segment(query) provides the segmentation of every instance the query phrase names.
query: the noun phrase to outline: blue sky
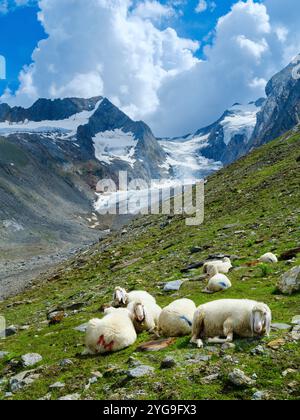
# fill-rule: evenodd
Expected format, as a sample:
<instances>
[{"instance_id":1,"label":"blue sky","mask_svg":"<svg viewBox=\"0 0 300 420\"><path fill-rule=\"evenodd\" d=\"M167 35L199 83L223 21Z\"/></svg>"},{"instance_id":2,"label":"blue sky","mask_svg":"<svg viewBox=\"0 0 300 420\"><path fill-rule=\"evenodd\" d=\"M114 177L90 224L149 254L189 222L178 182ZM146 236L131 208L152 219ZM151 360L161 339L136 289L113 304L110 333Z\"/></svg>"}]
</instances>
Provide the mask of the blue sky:
<instances>
[{"instance_id":1,"label":"blue sky","mask_svg":"<svg viewBox=\"0 0 300 420\"><path fill-rule=\"evenodd\" d=\"M0 54L6 58L7 68L7 81L0 80L0 96L8 86L12 91L16 90L19 84L18 77L19 73L24 65L29 65L32 61L31 56L34 49L40 40L47 37L46 33L37 18L39 8L33 5L16 7L11 0L10 7L6 13L0 13ZM199 0L183 0L175 9L178 14L156 24L163 29L171 25L178 33L182 37L194 39L200 41L203 45L210 41L206 38L214 28L219 17L227 13L234 2L233 0L215 0L216 7L211 8L208 3L208 9L200 13L196 13L195 10ZM202 57L202 47L196 53L197 57ZM169 4L170 0L164 0L160 2L165 5ZM0 0L0 5L4 1ZM139 0L135 2L139 4Z\"/></svg>"},{"instance_id":2,"label":"blue sky","mask_svg":"<svg viewBox=\"0 0 300 420\"><path fill-rule=\"evenodd\" d=\"M0 102L7 102L11 105L29 106L40 97L52 98L74 96L81 97L106 96L133 119L142 120L149 124L157 136L180 136L212 123L235 102L248 103L265 95L265 86L272 76L288 64L300 51L300 0L54 0L40 0L38 9L36 0L0 0L0 54L7 59L7 81L0 81Z\"/></svg>"}]
</instances>

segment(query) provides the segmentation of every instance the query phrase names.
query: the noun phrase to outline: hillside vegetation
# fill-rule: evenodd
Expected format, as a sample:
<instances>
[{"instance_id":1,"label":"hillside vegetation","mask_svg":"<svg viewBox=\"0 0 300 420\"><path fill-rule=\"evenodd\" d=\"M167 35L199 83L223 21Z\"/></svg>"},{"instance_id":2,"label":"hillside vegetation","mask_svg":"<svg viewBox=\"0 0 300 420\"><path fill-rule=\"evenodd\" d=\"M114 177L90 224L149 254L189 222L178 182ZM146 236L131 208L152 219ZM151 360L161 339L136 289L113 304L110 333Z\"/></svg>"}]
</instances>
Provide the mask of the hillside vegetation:
<instances>
[{"instance_id":1,"label":"hillside vegetation","mask_svg":"<svg viewBox=\"0 0 300 420\"><path fill-rule=\"evenodd\" d=\"M103 357L81 357L84 335L73 329L95 317L101 317L101 306L111 301L114 286L122 286L129 289L145 289L155 295L159 304L163 306L177 298L184 297L194 299L197 305L212 300L226 298L248 298L266 302L273 311L274 322L289 323L294 316L300 314L300 295L285 296L276 293L276 285L281 275L292 267L300 264L300 254L291 262L281 261L276 265L269 266L262 264L255 266L245 265L269 250L279 255L299 245L300 197L300 134L294 131L254 152L211 177L206 187L206 208L204 225L187 228L183 217L151 216L138 218L129 225L126 232L113 235L59 268L55 276L21 295L0 303L0 314L6 317L8 325L19 326L18 333L0 342L0 351L9 352L0 363L0 398L27 399L49 398L54 399L70 394L79 394L82 399L251 399L255 391L263 391L266 399L300 399L300 343L288 339L288 331L272 331L271 337L260 340L235 340L235 348L224 350L219 346L209 347L199 350L189 344L189 337L177 339L170 347L158 352L134 352L139 344L152 338L147 334L142 334L135 345L121 352ZM229 274L234 287L226 292L214 295L203 294L204 282L198 280L201 269L182 274L181 270L192 263L204 260L211 254L224 253L233 256L235 269ZM26 353L38 353L44 358L35 368L38 376L33 383L10 396L4 396L9 390L9 379L24 369L17 361ZM256 385L240 389L229 384L227 375L236 368L243 370L247 375L256 379ZM141 378L129 379L127 370L140 362L154 368L154 372ZM67 315L58 325L48 326L47 313L57 308L64 308ZM172 294L163 292L162 287L165 282L187 278L180 291ZM161 369L161 363L167 356L175 358L176 366L170 369ZM268 347L268 342L280 339L277 351ZM48 389L56 381L66 385L62 388ZM260 354L251 354L258 345L263 346ZM197 253L191 252L192 247L200 247ZM287 375L281 375L287 369L292 369ZM69 359L69 363L60 363L65 359ZM92 376L98 379L89 383Z\"/></svg>"}]
</instances>

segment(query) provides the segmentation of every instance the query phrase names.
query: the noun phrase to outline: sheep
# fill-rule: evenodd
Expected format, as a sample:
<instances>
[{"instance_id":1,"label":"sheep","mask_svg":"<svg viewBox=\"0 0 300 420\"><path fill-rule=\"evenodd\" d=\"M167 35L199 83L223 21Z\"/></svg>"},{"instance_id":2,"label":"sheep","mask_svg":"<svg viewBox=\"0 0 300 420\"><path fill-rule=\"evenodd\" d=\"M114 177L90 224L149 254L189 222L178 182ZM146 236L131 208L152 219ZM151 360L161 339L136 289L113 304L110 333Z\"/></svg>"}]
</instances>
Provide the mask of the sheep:
<instances>
[{"instance_id":1,"label":"sheep","mask_svg":"<svg viewBox=\"0 0 300 420\"><path fill-rule=\"evenodd\" d=\"M137 300L130 303L127 308L131 315L131 318L137 333L140 333L144 331L156 332L158 324L158 320L160 315L162 311L161 307L155 303L151 303L147 302L143 303L141 300Z\"/></svg>"},{"instance_id":2,"label":"sheep","mask_svg":"<svg viewBox=\"0 0 300 420\"><path fill-rule=\"evenodd\" d=\"M105 312L104 318L100 319L93 319L89 321L86 332L85 343L86 349L84 353L86 355L93 355L119 351L132 345L137 340L137 335L132 321L130 312L126 309L122 309L108 308Z\"/></svg>"},{"instance_id":3,"label":"sheep","mask_svg":"<svg viewBox=\"0 0 300 420\"><path fill-rule=\"evenodd\" d=\"M209 342L214 344L232 342L234 334L243 337L248 337L261 336L265 335L269 336L270 332L272 316L271 311L267 305L255 301L247 300L240 300L228 299L214 301L200 306L196 311L194 317L193 322L191 343L196 344L199 348L203 347L202 338L209 338ZM219 338L223 336L226 337L225 339Z\"/></svg>"},{"instance_id":4,"label":"sheep","mask_svg":"<svg viewBox=\"0 0 300 420\"><path fill-rule=\"evenodd\" d=\"M226 257L222 260L215 260L209 261L204 264L204 273L211 275L214 266L215 267L216 267L218 271L218 273L225 274L227 274L232 268L232 264L230 259Z\"/></svg>"},{"instance_id":5,"label":"sheep","mask_svg":"<svg viewBox=\"0 0 300 420\"><path fill-rule=\"evenodd\" d=\"M169 305L163 309L160 315L158 323L158 334L163 336L170 337L176 337L185 336L190 334L192 329L192 322L196 307L195 303L191 300L187 299L181 299L173 302Z\"/></svg>"},{"instance_id":6,"label":"sheep","mask_svg":"<svg viewBox=\"0 0 300 420\"><path fill-rule=\"evenodd\" d=\"M217 292L224 291L232 287L232 285L229 279L226 275L218 273L218 270L216 266L212 266L211 271L211 276L207 286L205 290L204 288L204 293L212 294Z\"/></svg>"},{"instance_id":7,"label":"sheep","mask_svg":"<svg viewBox=\"0 0 300 420\"><path fill-rule=\"evenodd\" d=\"M153 296L148 293L144 291L132 291L128 293L127 294L126 290L120 287L116 287L113 296L113 306L118 307L125 307L130 303L136 301L134 300L139 300L143 303L149 303L156 304L156 300Z\"/></svg>"},{"instance_id":8,"label":"sheep","mask_svg":"<svg viewBox=\"0 0 300 420\"><path fill-rule=\"evenodd\" d=\"M278 258L272 253L270 252L265 254L259 258L258 262L263 263L278 263Z\"/></svg>"}]
</instances>

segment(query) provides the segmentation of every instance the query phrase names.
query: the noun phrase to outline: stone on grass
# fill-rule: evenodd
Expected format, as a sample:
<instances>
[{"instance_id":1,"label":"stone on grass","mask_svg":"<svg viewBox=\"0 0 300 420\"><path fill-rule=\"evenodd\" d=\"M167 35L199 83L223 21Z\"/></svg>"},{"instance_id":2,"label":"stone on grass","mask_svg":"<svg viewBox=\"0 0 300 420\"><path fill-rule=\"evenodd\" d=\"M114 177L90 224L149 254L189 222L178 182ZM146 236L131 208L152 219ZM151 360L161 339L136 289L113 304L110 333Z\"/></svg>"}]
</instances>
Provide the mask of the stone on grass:
<instances>
[{"instance_id":1,"label":"stone on grass","mask_svg":"<svg viewBox=\"0 0 300 420\"><path fill-rule=\"evenodd\" d=\"M271 326L272 330L279 331L289 330L288 331L292 328L291 327L289 324L282 323L273 323Z\"/></svg>"},{"instance_id":2,"label":"stone on grass","mask_svg":"<svg viewBox=\"0 0 300 420\"><path fill-rule=\"evenodd\" d=\"M80 332L85 333L87 329L88 323L85 323L79 326L74 328L74 330Z\"/></svg>"},{"instance_id":3,"label":"stone on grass","mask_svg":"<svg viewBox=\"0 0 300 420\"><path fill-rule=\"evenodd\" d=\"M167 292L172 291L176 291L180 290L181 287L184 282L180 280L176 280L178 281L172 281L168 283L164 286L164 291Z\"/></svg>"},{"instance_id":4,"label":"stone on grass","mask_svg":"<svg viewBox=\"0 0 300 420\"><path fill-rule=\"evenodd\" d=\"M293 295L292 294L300 291L300 266L298 266L293 268L284 274L282 275L281 279L278 284L278 288L281 293L289 295Z\"/></svg>"},{"instance_id":5,"label":"stone on grass","mask_svg":"<svg viewBox=\"0 0 300 420\"><path fill-rule=\"evenodd\" d=\"M79 400L81 396L79 395L81 394L76 393L74 394L72 394L61 397L57 400L62 401L74 401Z\"/></svg>"},{"instance_id":6,"label":"stone on grass","mask_svg":"<svg viewBox=\"0 0 300 420\"><path fill-rule=\"evenodd\" d=\"M10 379L10 391L14 393L15 393L21 390L25 387L30 385L36 380L40 377L40 375L35 373L36 372L32 370L30 371L25 371L18 374L14 376Z\"/></svg>"},{"instance_id":7,"label":"stone on grass","mask_svg":"<svg viewBox=\"0 0 300 420\"><path fill-rule=\"evenodd\" d=\"M145 365L141 365L141 366L136 367L127 371L127 374L129 378L139 378L144 376L148 376L154 373L154 368L150 366Z\"/></svg>"},{"instance_id":8,"label":"stone on grass","mask_svg":"<svg viewBox=\"0 0 300 420\"><path fill-rule=\"evenodd\" d=\"M252 397L252 400L255 401L260 401L265 399L265 393L262 391L258 391L254 393Z\"/></svg>"},{"instance_id":9,"label":"stone on grass","mask_svg":"<svg viewBox=\"0 0 300 420\"><path fill-rule=\"evenodd\" d=\"M292 322L293 325L300 325L300 315L295 315L297 316L293 317Z\"/></svg>"},{"instance_id":10,"label":"stone on grass","mask_svg":"<svg viewBox=\"0 0 300 420\"><path fill-rule=\"evenodd\" d=\"M251 354L254 355L264 355L266 353L266 349L262 346L260 345L251 350Z\"/></svg>"},{"instance_id":11,"label":"stone on grass","mask_svg":"<svg viewBox=\"0 0 300 420\"><path fill-rule=\"evenodd\" d=\"M219 374L213 374L211 375L210 375L201 379L201 382L203 385L210 384L215 381L219 378Z\"/></svg>"},{"instance_id":12,"label":"stone on grass","mask_svg":"<svg viewBox=\"0 0 300 420\"><path fill-rule=\"evenodd\" d=\"M161 369L170 369L176 366L176 360L175 362L174 358L170 357L166 357L161 363Z\"/></svg>"},{"instance_id":13,"label":"stone on grass","mask_svg":"<svg viewBox=\"0 0 300 420\"><path fill-rule=\"evenodd\" d=\"M252 386L255 384L255 380L251 379L250 377L246 376L244 372L239 369L234 369L229 375L229 380L232 385L239 387L247 387Z\"/></svg>"},{"instance_id":14,"label":"stone on grass","mask_svg":"<svg viewBox=\"0 0 300 420\"><path fill-rule=\"evenodd\" d=\"M279 339L277 340L271 341L267 346L272 349L274 350L278 350L279 349L284 345L286 344L286 341L283 339Z\"/></svg>"},{"instance_id":15,"label":"stone on grass","mask_svg":"<svg viewBox=\"0 0 300 420\"><path fill-rule=\"evenodd\" d=\"M0 351L0 360L5 358L9 353L7 352Z\"/></svg>"},{"instance_id":16,"label":"stone on grass","mask_svg":"<svg viewBox=\"0 0 300 420\"><path fill-rule=\"evenodd\" d=\"M13 325L8 327L7 327L5 331L5 337L9 337L14 335L17 334L18 330L18 327L17 327Z\"/></svg>"},{"instance_id":17,"label":"stone on grass","mask_svg":"<svg viewBox=\"0 0 300 420\"><path fill-rule=\"evenodd\" d=\"M50 389L61 389L65 387L65 384L61 382L57 382L49 386Z\"/></svg>"},{"instance_id":18,"label":"stone on grass","mask_svg":"<svg viewBox=\"0 0 300 420\"><path fill-rule=\"evenodd\" d=\"M29 367L33 366L37 364L43 360L42 356L36 353L28 353L30 354L23 355L21 358L22 363L23 367Z\"/></svg>"}]
</instances>

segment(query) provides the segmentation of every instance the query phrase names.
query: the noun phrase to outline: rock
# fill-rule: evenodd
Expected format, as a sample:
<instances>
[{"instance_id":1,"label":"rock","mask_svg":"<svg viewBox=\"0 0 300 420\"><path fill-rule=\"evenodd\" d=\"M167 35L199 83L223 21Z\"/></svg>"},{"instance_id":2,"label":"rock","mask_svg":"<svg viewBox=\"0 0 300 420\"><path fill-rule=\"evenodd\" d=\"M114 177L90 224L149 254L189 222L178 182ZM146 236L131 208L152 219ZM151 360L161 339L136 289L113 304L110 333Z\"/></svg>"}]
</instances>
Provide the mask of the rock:
<instances>
[{"instance_id":1,"label":"rock","mask_svg":"<svg viewBox=\"0 0 300 420\"><path fill-rule=\"evenodd\" d=\"M5 331L5 337L9 337L14 335L17 334L18 330L18 327L12 325L12 326L7 327Z\"/></svg>"},{"instance_id":2,"label":"rock","mask_svg":"<svg viewBox=\"0 0 300 420\"><path fill-rule=\"evenodd\" d=\"M251 354L254 355L264 355L266 353L266 349L262 346L260 345L255 348L251 350Z\"/></svg>"},{"instance_id":3,"label":"rock","mask_svg":"<svg viewBox=\"0 0 300 420\"><path fill-rule=\"evenodd\" d=\"M290 295L299 291L300 291L300 266L293 268L286 273L282 275L281 279L278 284L278 288L281 293Z\"/></svg>"},{"instance_id":4,"label":"rock","mask_svg":"<svg viewBox=\"0 0 300 420\"><path fill-rule=\"evenodd\" d=\"M280 331L289 330L287 331L291 330L291 326L289 324L279 323L273 323L271 326L272 329L276 331Z\"/></svg>"},{"instance_id":5,"label":"rock","mask_svg":"<svg viewBox=\"0 0 300 420\"><path fill-rule=\"evenodd\" d=\"M297 381L293 381L291 382L287 385L289 389L290 388L293 391L298 391L299 389L299 382Z\"/></svg>"},{"instance_id":6,"label":"rock","mask_svg":"<svg viewBox=\"0 0 300 420\"><path fill-rule=\"evenodd\" d=\"M74 328L74 330L79 332L84 333L86 332L88 323L84 323L86 324L83 324L79 326Z\"/></svg>"},{"instance_id":7,"label":"rock","mask_svg":"<svg viewBox=\"0 0 300 420\"><path fill-rule=\"evenodd\" d=\"M180 290L181 287L184 282L180 280L176 280L178 281L174 281L167 283L164 287L164 291L167 292L172 291L176 291Z\"/></svg>"},{"instance_id":8,"label":"rock","mask_svg":"<svg viewBox=\"0 0 300 420\"><path fill-rule=\"evenodd\" d=\"M224 351L228 350L232 350L236 348L235 344L233 343L224 343L221 348Z\"/></svg>"},{"instance_id":9,"label":"rock","mask_svg":"<svg viewBox=\"0 0 300 420\"><path fill-rule=\"evenodd\" d=\"M234 369L234 371L229 374L229 379L230 383L238 387L247 387L252 386L255 384L255 380L251 379L250 377L246 376L244 372L238 369Z\"/></svg>"},{"instance_id":10,"label":"rock","mask_svg":"<svg viewBox=\"0 0 300 420\"><path fill-rule=\"evenodd\" d=\"M50 389L61 389L65 387L65 384L60 382L57 382L49 386Z\"/></svg>"},{"instance_id":11,"label":"rock","mask_svg":"<svg viewBox=\"0 0 300 420\"><path fill-rule=\"evenodd\" d=\"M27 386L31 385L34 381L38 379L40 375L36 374L35 371L31 370L32 371L25 371L18 374L14 376L10 379L10 388L11 392L15 393L21 390L26 386Z\"/></svg>"},{"instance_id":12,"label":"rock","mask_svg":"<svg viewBox=\"0 0 300 420\"><path fill-rule=\"evenodd\" d=\"M80 394L76 393L74 394L67 395L63 397L61 397L57 400L62 401L73 401L80 400L81 397Z\"/></svg>"},{"instance_id":13,"label":"rock","mask_svg":"<svg viewBox=\"0 0 300 420\"><path fill-rule=\"evenodd\" d=\"M53 312L48 315L49 325L55 325L59 323L64 319L65 315L64 311L56 311L58 312Z\"/></svg>"},{"instance_id":14,"label":"rock","mask_svg":"<svg viewBox=\"0 0 300 420\"><path fill-rule=\"evenodd\" d=\"M291 333L291 336L292 340L299 341L300 339L300 329L298 325L297 327L295 327Z\"/></svg>"},{"instance_id":15,"label":"rock","mask_svg":"<svg viewBox=\"0 0 300 420\"><path fill-rule=\"evenodd\" d=\"M166 357L161 363L161 369L170 369L176 366L176 360L175 362L174 358L170 357Z\"/></svg>"},{"instance_id":16,"label":"rock","mask_svg":"<svg viewBox=\"0 0 300 420\"><path fill-rule=\"evenodd\" d=\"M73 364L72 360L68 359L63 359L63 360L59 362L59 366L61 367L65 367L72 366Z\"/></svg>"},{"instance_id":17,"label":"rock","mask_svg":"<svg viewBox=\"0 0 300 420\"><path fill-rule=\"evenodd\" d=\"M25 367L29 367L33 366L37 364L43 360L42 356L36 353L30 353L32 354L27 354L22 356L21 358L22 364Z\"/></svg>"},{"instance_id":18,"label":"rock","mask_svg":"<svg viewBox=\"0 0 300 420\"><path fill-rule=\"evenodd\" d=\"M219 378L219 374L214 374L210 375L201 379L201 383L204 385L206 384L210 384L215 381Z\"/></svg>"},{"instance_id":19,"label":"rock","mask_svg":"<svg viewBox=\"0 0 300 420\"><path fill-rule=\"evenodd\" d=\"M46 394L45 396L38 399L40 401L50 401L52 396L51 393Z\"/></svg>"},{"instance_id":20,"label":"rock","mask_svg":"<svg viewBox=\"0 0 300 420\"><path fill-rule=\"evenodd\" d=\"M258 391L254 393L252 397L252 400L255 401L260 401L265 399L265 393L262 391Z\"/></svg>"},{"instance_id":21,"label":"rock","mask_svg":"<svg viewBox=\"0 0 300 420\"><path fill-rule=\"evenodd\" d=\"M152 374L154 372L154 368L150 366L144 365L142 365L135 368L131 369L127 372L127 376L130 378L139 378L144 376L148 376Z\"/></svg>"},{"instance_id":22,"label":"rock","mask_svg":"<svg viewBox=\"0 0 300 420\"><path fill-rule=\"evenodd\" d=\"M268 347L274 350L278 350L281 347L286 343L284 339L280 339L272 341L266 345L268 346Z\"/></svg>"},{"instance_id":23,"label":"rock","mask_svg":"<svg viewBox=\"0 0 300 420\"><path fill-rule=\"evenodd\" d=\"M9 353L7 352L0 351L0 360L5 358Z\"/></svg>"},{"instance_id":24,"label":"rock","mask_svg":"<svg viewBox=\"0 0 300 420\"><path fill-rule=\"evenodd\" d=\"M291 374L297 374L298 372L297 370L289 368L290 369L288 369L283 372L282 371L282 376L285 377Z\"/></svg>"},{"instance_id":25,"label":"rock","mask_svg":"<svg viewBox=\"0 0 300 420\"><path fill-rule=\"evenodd\" d=\"M128 363L130 367L134 367L141 366L142 364L139 360L132 356L130 356L128 360Z\"/></svg>"},{"instance_id":26,"label":"rock","mask_svg":"<svg viewBox=\"0 0 300 420\"><path fill-rule=\"evenodd\" d=\"M292 322L293 325L300 325L300 315L295 315L297 316L293 317Z\"/></svg>"}]
</instances>

